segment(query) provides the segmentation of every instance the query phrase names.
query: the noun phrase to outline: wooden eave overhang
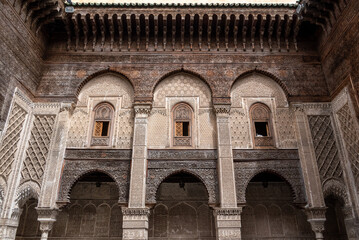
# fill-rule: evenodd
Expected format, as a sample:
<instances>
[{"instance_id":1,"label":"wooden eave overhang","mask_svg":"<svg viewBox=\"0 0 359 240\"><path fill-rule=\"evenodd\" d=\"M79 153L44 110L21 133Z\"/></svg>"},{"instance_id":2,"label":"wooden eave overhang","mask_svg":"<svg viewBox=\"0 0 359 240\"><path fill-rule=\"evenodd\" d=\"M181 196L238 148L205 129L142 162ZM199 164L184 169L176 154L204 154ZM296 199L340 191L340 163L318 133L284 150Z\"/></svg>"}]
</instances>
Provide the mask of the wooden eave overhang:
<instances>
[{"instance_id":1,"label":"wooden eave overhang","mask_svg":"<svg viewBox=\"0 0 359 240\"><path fill-rule=\"evenodd\" d=\"M191 4L187 5L165 4L109 4L72 4L64 17L68 37L67 50L98 51L209 51L236 51L240 49L254 51L271 51L275 49L279 51L298 51L297 38L300 22L293 5L287 4L215 4L201 5Z\"/></svg>"}]
</instances>

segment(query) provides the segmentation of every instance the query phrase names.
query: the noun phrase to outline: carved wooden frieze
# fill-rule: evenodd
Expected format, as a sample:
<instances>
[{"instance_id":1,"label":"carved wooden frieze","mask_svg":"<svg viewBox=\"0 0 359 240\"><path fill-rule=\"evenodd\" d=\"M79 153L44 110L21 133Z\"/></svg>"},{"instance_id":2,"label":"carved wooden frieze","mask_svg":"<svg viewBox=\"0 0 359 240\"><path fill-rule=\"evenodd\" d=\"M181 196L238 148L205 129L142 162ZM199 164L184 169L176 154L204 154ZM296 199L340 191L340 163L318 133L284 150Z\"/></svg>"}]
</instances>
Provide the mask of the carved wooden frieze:
<instances>
[{"instance_id":1,"label":"carved wooden frieze","mask_svg":"<svg viewBox=\"0 0 359 240\"><path fill-rule=\"evenodd\" d=\"M146 203L151 204L156 204L156 196L157 190L162 182L169 176L177 172L183 171L192 174L200 179L205 186L208 192L209 200L209 204L213 204L217 203L218 199L218 180L216 166L216 160L204 160L182 161L152 160L148 163L147 185L146 192ZM184 153L188 150L184 151Z\"/></svg>"},{"instance_id":2,"label":"carved wooden frieze","mask_svg":"<svg viewBox=\"0 0 359 240\"><path fill-rule=\"evenodd\" d=\"M110 176L117 184L119 192L119 202L127 202L128 198L129 187L130 173L130 161L118 160L102 160L98 159L96 160L65 160L62 176L61 177L59 194L58 201L59 204L65 204L69 202L70 198L70 193L73 186L80 177L88 173L97 171L102 172Z\"/></svg>"},{"instance_id":3,"label":"carved wooden frieze","mask_svg":"<svg viewBox=\"0 0 359 240\"><path fill-rule=\"evenodd\" d=\"M246 160L295 160L299 160L298 150L294 149L264 149L248 150L246 149L242 150L234 149L233 152L233 156L234 160L239 160L237 161Z\"/></svg>"},{"instance_id":4,"label":"carved wooden frieze","mask_svg":"<svg viewBox=\"0 0 359 240\"><path fill-rule=\"evenodd\" d=\"M132 154L132 150L128 149L71 149L67 148L65 154L65 159L70 160L91 160L95 159L100 160L131 160Z\"/></svg>"},{"instance_id":5,"label":"carved wooden frieze","mask_svg":"<svg viewBox=\"0 0 359 240\"><path fill-rule=\"evenodd\" d=\"M187 149L185 151L181 150L173 150L175 149L167 150L157 150L152 149L148 150L148 159L151 160L215 160L218 158L217 155L217 150L199 150L195 149L191 150Z\"/></svg>"},{"instance_id":6,"label":"carved wooden frieze","mask_svg":"<svg viewBox=\"0 0 359 240\"><path fill-rule=\"evenodd\" d=\"M294 198L294 203L305 203L306 201L305 192L301 169L299 160L270 160L266 161L238 161L234 163L235 168L236 186L238 203L246 203L246 196L245 196L247 187L252 178L259 173L264 172L271 172L277 174L285 179L289 184L293 192Z\"/></svg>"}]
</instances>

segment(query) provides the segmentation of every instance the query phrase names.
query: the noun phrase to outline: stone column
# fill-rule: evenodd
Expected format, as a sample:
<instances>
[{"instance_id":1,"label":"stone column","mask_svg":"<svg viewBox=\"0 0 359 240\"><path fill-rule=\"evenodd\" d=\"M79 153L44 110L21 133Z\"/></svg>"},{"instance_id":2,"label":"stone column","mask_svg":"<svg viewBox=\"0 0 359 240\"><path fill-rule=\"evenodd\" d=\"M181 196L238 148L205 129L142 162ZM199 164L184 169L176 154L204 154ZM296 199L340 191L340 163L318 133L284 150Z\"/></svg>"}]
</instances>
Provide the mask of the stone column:
<instances>
[{"instance_id":1,"label":"stone column","mask_svg":"<svg viewBox=\"0 0 359 240\"><path fill-rule=\"evenodd\" d=\"M323 234L324 228L324 224L326 220L325 214L326 210L326 207L319 207L317 208L313 207L311 208L306 208L306 213L308 220L308 221L311 225L312 230L315 234L315 236L317 240L321 240L324 239Z\"/></svg>"},{"instance_id":2,"label":"stone column","mask_svg":"<svg viewBox=\"0 0 359 240\"><path fill-rule=\"evenodd\" d=\"M319 172L317 165L314 148L311 135L307 116L301 104L294 105L295 109L296 132L297 136L298 144L298 149L300 160L304 181L306 193L308 203L306 207L307 219L316 235L316 239L323 239L322 231L324 231L325 213L326 209L324 200L322 187Z\"/></svg>"},{"instance_id":3,"label":"stone column","mask_svg":"<svg viewBox=\"0 0 359 240\"><path fill-rule=\"evenodd\" d=\"M150 105L137 105L134 107L135 111L134 132L132 153L131 174L130 182L129 201L128 208L123 208L123 239L135 239L137 240L148 239L148 223L149 209L145 207L146 184L147 160L147 120L151 107Z\"/></svg>"},{"instance_id":4,"label":"stone column","mask_svg":"<svg viewBox=\"0 0 359 240\"><path fill-rule=\"evenodd\" d=\"M230 105L214 105L214 109L216 114L217 129L218 147L218 162L217 169L219 180L219 188L220 208L215 209L214 213L216 222L217 240L229 239L234 240L241 239L241 208L237 208L234 167L233 160L233 154L232 150L229 117L230 109Z\"/></svg>"},{"instance_id":5,"label":"stone column","mask_svg":"<svg viewBox=\"0 0 359 240\"><path fill-rule=\"evenodd\" d=\"M38 221L40 222L41 240L46 240L48 239L48 235L52 228L54 223L56 222L56 218L59 211L58 209L44 208L36 208L38 215Z\"/></svg>"},{"instance_id":6,"label":"stone column","mask_svg":"<svg viewBox=\"0 0 359 240\"><path fill-rule=\"evenodd\" d=\"M122 208L123 218L123 235L122 239L141 240L148 239L148 226L149 226L148 222L150 211L148 208Z\"/></svg>"},{"instance_id":7,"label":"stone column","mask_svg":"<svg viewBox=\"0 0 359 240\"><path fill-rule=\"evenodd\" d=\"M0 227L1 225L0 232L0 239L5 240L14 240L16 237L17 228L19 224L20 217L22 212L22 209L15 208L13 211L10 218L8 218L0 219Z\"/></svg>"}]
</instances>

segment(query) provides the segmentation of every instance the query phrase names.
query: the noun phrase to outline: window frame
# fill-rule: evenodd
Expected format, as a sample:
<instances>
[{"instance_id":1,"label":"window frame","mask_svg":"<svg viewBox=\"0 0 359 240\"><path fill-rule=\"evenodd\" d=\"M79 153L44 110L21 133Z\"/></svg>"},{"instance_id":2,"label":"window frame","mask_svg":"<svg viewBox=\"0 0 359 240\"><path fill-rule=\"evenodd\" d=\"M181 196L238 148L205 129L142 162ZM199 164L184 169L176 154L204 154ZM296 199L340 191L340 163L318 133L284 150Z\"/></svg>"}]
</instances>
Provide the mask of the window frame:
<instances>
[{"instance_id":1,"label":"window frame","mask_svg":"<svg viewBox=\"0 0 359 240\"><path fill-rule=\"evenodd\" d=\"M113 105L107 102L102 102L97 104L94 108L92 112L93 117L92 118L92 129L90 137L90 146L97 147L107 147L111 146L111 141L113 133L114 115L115 111ZM95 127L97 122L109 122L106 136L96 136L95 133ZM102 109L100 108L105 108L109 109L109 116L102 117L102 118L97 116L97 112Z\"/></svg>"},{"instance_id":2,"label":"window frame","mask_svg":"<svg viewBox=\"0 0 359 240\"><path fill-rule=\"evenodd\" d=\"M172 124L172 146L175 147L192 147L193 145L193 136L192 132L193 128L193 110L191 106L187 103L181 102L182 103L177 103L172 109L172 120L171 118ZM188 122L188 136L177 136L176 133L176 126L178 122ZM183 108L187 110L188 110L189 116L186 118L177 118L176 116L176 112L179 108ZM189 142L187 143L189 144L178 144L179 141L180 143L180 140Z\"/></svg>"},{"instance_id":3,"label":"window frame","mask_svg":"<svg viewBox=\"0 0 359 240\"><path fill-rule=\"evenodd\" d=\"M249 110L250 116L251 127L252 137L253 148L258 149L270 149L275 148L275 144L273 131L272 124L272 116L270 108L265 104L263 103L257 102L252 105ZM257 130L256 126L255 126L257 122L267 123L267 136L257 136ZM262 111L261 117L257 115L259 114L255 112L259 110Z\"/></svg>"}]
</instances>

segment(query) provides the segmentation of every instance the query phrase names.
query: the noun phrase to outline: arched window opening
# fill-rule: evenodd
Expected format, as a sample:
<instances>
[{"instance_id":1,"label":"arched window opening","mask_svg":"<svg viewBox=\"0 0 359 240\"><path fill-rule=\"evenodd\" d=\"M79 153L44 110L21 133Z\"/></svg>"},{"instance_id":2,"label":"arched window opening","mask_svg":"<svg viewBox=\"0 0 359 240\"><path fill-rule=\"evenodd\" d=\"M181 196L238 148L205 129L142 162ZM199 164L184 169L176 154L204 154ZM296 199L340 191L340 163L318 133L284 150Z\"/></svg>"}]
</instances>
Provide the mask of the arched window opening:
<instances>
[{"instance_id":1,"label":"arched window opening","mask_svg":"<svg viewBox=\"0 0 359 240\"><path fill-rule=\"evenodd\" d=\"M177 172L164 179L157 190L156 199L156 204L152 210L151 208L151 216L149 224L149 239L163 240L172 239L198 239L215 240L215 227L213 213L208 203L208 193L206 188L200 179L193 175L185 172Z\"/></svg>"},{"instance_id":2,"label":"arched window opening","mask_svg":"<svg viewBox=\"0 0 359 240\"><path fill-rule=\"evenodd\" d=\"M342 209L344 205L344 203L335 197L331 195L325 198L325 203L327 208L326 213L325 229L323 233L324 234L324 238L330 240L341 240L348 239L348 238L345 225L344 216Z\"/></svg>"},{"instance_id":3,"label":"arched window opening","mask_svg":"<svg viewBox=\"0 0 359 240\"><path fill-rule=\"evenodd\" d=\"M192 146L192 135L191 131L192 125L192 111L191 107L187 104L183 103L179 103L181 104L176 105L173 110L173 118L174 132L173 145L176 146Z\"/></svg>"},{"instance_id":4,"label":"arched window opening","mask_svg":"<svg viewBox=\"0 0 359 240\"><path fill-rule=\"evenodd\" d=\"M304 212L295 205L291 187L285 179L281 176L268 171L257 174L249 183L246 190L246 205L243 209L242 216L242 239L255 239L259 240L270 239L314 239L314 233L311 229L311 227L305 216Z\"/></svg>"},{"instance_id":5,"label":"arched window opening","mask_svg":"<svg viewBox=\"0 0 359 240\"><path fill-rule=\"evenodd\" d=\"M39 239L41 235L41 234L40 227L39 229L40 224L37 220L38 216L36 209L38 202L35 198L30 198L22 207L22 211L19 222L19 225L17 229L16 235L16 239Z\"/></svg>"},{"instance_id":6,"label":"arched window opening","mask_svg":"<svg viewBox=\"0 0 359 240\"><path fill-rule=\"evenodd\" d=\"M91 143L92 146L109 146L110 144L111 131L112 129L114 111L112 106L110 104L106 103L101 103L95 107L94 112L93 131Z\"/></svg>"},{"instance_id":7,"label":"arched window opening","mask_svg":"<svg viewBox=\"0 0 359 240\"><path fill-rule=\"evenodd\" d=\"M271 116L270 109L265 105L261 103L257 103L253 105L252 105L250 109L250 115L252 124L252 128L253 142L255 148L263 148L274 147L274 143L271 125Z\"/></svg>"},{"instance_id":8,"label":"arched window opening","mask_svg":"<svg viewBox=\"0 0 359 240\"><path fill-rule=\"evenodd\" d=\"M61 239L65 240L76 239L122 239L122 223L123 218L121 208L118 203L119 193L117 184L112 177L102 172L96 171L85 174L79 178L77 182L73 185L70 196L70 203L64 207L57 217L57 219L50 234L49 239Z\"/></svg>"}]
</instances>

